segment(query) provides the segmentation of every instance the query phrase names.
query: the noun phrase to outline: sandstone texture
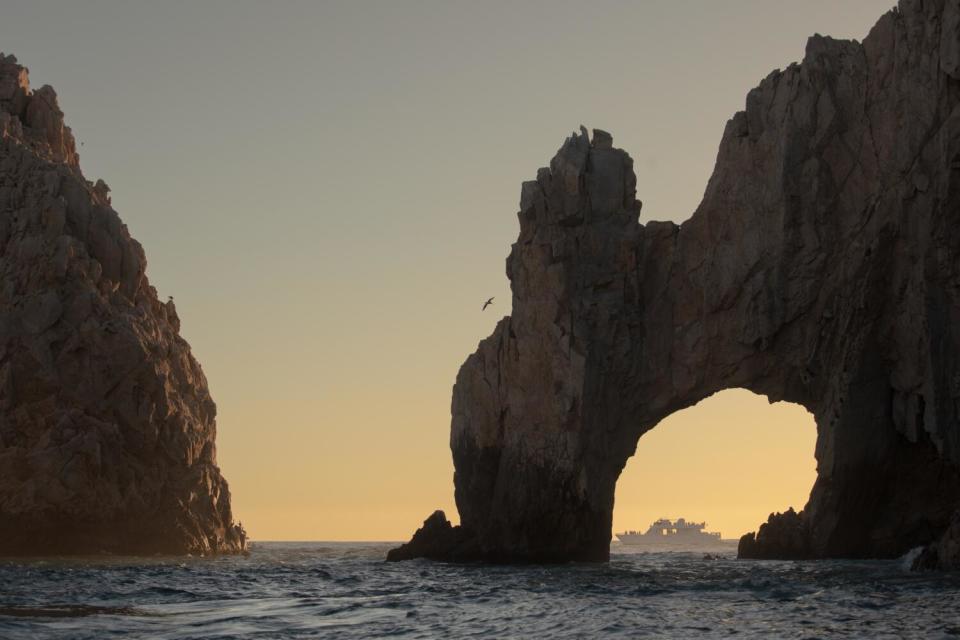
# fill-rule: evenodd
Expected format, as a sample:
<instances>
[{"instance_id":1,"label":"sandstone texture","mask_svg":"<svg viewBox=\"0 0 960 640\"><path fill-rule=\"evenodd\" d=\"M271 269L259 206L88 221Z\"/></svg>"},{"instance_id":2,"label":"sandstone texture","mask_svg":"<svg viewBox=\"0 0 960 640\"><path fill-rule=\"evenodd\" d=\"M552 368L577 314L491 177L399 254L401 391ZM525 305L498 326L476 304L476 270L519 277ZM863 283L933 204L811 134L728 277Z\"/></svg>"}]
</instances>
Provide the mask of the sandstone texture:
<instances>
[{"instance_id":1,"label":"sandstone texture","mask_svg":"<svg viewBox=\"0 0 960 640\"><path fill-rule=\"evenodd\" d=\"M112 208L106 183L86 181L80 170L74 140L50 86L30 90L27 70L12 57L0 54L0 555L110 553L210 553L243 551L245 534L233 523L228 486L215 463L215 410L203 372L178 332L180 323L173 302L161 303L145 275L145 253Z\"/></svg>"},{"instance_id":2,"label":"sandstone texture","mask_svg":"<svg viewBox=\"0 0 960 640\"><path fill-rule=\"evenodd\" d=\"M461 366L453 392L451 440L461 535L473 539L478 557L491 560L607 560L616 480L642 435L667 415L730 387L804 405L816 418L818 477L803 512L778 515L741 545L741 555L755 557L893 557L943 537L960 500L960 1L904 0L877 23L863 43L813 36L801 63L772 73L747 95L746 108L728 121L703 201L684 224L640 222L632 160L602 131L576 133L521 191L520 234L507 260L514 310ZM938 563L946 567L958 546L945 543Z\"/></svg>"}]
</instances>

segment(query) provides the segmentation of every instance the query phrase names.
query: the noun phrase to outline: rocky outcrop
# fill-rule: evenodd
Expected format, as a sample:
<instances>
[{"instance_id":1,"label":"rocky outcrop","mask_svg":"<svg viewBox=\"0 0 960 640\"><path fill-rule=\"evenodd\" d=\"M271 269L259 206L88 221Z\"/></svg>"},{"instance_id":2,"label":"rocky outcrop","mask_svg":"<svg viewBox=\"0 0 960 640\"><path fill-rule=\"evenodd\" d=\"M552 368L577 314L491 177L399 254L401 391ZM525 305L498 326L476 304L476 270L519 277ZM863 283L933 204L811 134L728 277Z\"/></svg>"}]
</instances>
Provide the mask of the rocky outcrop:
<instances>
[{"instance_id":1,"label":"rocky outcrop","mask_svg":"<svg viewBox=\"0 0 960 640\"><path fill-rule=\"evenodd\" d=\"M802 516L774 518L742 551L754 556L891 557L943 535L960 501L960 148L960 4L953 0L904 1L879 21L863 43L813 36L802 63L772 73L747 95L746 108L728 122L703 200L688 222L640 222L631 158L600 131L576 133L521 191L520 234L507 260L514 310L461 366L453 392L451 441L461 530L488 560L607 560L615 484L641 435L668 415L724 389L738 387L805 406L816 419L818 477Z\"/></svg>"},{"instance_id":2,"label":"rocky outcrop","mask_svg":"<svg viewBox=\"0 0 960 640\"><path fill-rule=\"evenodd\" d=\"M812 557L810 546L811 537L808 524L803 512L797 513L792 507L785 512L771 514L767 522L760 525L757 533L751 532L741 537L738 547L738 557L760 559L783 559L798 560Z\"/></svg>"},{"instance_id":3,"label":"rocky outcrop","mask_svg":"<svg viewBox=\"0 0 960 640\"><path fill-rule=\"evenodd\" d=\"M110 205L109 189L104 182L90 183L80 172L74 140L50 86L31 91L27 71L13 56L0 56L0 555L79 553L209 553L242 551L245 535L232 521L229 490L215 462L215 409L201 368L178 333L179 321L173 301L161 302L145 276L145 254Z\"/></svg>"},{"instance_id":4,"label":"rocky outcrop","mask_svg":"<svg viewBox=\"0 0 960 640\"><path fill-rule=\"evenodd\" d=\"M410 542L388 552L387 561L396 561L420 558L465 562L483 559L475 545L475 538L469 535L460 527L453 527L442 510L438 510L425 520L422 527L416 531Z\"/></svg>"}]
</instances>

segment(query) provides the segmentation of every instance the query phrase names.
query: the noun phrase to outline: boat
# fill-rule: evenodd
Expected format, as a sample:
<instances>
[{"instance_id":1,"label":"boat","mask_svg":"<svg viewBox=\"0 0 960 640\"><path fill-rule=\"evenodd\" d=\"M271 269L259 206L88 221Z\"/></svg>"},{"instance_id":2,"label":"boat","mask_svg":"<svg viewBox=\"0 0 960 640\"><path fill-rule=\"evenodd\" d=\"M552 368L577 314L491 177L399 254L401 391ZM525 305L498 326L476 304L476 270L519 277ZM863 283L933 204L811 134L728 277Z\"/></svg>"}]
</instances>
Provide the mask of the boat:
<instances>
[{"instance_id":1,"label":"boat","mask_svg":"<svg viewBox=\"0 0 960 640\"><path fill-rule=\"evenodd\" d=\"M712 548L728 545L735 541L723 540L719 532L709 532L704 530L707 526L706 522L693 522L680 518L674 521L667 518L661 518L651 524L645 532L635 531L626 531L615 535L623 545L646 547L653 549L671 549L678 550L687 549Z\"/></svg>"}]
</instances>

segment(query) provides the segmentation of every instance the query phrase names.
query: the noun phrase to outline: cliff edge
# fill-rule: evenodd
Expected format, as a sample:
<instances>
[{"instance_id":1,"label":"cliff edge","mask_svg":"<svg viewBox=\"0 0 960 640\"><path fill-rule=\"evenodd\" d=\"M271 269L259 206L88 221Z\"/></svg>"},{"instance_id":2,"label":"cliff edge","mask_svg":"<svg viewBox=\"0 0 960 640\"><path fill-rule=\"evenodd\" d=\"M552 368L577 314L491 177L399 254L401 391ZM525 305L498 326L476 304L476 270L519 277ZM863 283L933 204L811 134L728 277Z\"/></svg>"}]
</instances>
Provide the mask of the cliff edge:
<instances>
[{"instance_id":1,"label":"cliff edge","mask_svg":"<svg viewBox=\"0 0 960 640\"><path fill-rule=\"evenodd\" d=\"M238 552L244 549L245 533L233 523L228 487L215 462L215 409L202 371L179 332L180 323L173 301L162 303L147 279L145 253L112 208L106 183L87 181L80 171L75 143L51 86L30 90L28 72L13 56L0 55L0 555L191 553L197 554Z\"/></svg>"}]
</instances>

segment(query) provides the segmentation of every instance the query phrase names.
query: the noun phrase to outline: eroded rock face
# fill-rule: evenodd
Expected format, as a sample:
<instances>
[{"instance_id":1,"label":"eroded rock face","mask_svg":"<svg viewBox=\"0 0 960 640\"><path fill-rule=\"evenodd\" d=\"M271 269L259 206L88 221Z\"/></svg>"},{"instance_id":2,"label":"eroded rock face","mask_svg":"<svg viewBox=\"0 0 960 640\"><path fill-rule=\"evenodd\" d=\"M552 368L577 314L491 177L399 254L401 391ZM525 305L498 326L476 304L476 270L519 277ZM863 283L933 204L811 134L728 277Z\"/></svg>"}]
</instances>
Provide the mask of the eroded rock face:
<instances>
[{"instance_id":1,"label":"eroded rock face","mask_svg":"<svg viewBox=\"0 0 960 640\"><path fill-rule=\"evenodd\" d=\"M104 182L89 183L80 172L74 140L49 85L31 92L27 72L13 57L0 55L0 555L75 553L209 553L242 551L245 535L232 521L229 490L215 459L215 409L201 368L178 333L180 323L172 300L162 304L145 276L145 254L110 205L109 190Z\"/></svg>"},{"instance_id":2,"label":"eroded rock face","mask_svg":"<svg viewBox=\"0 0 960 640\"><path fill-rule=\"evenodd\" d=\"M513 290L513 310L460 368L453 394L451 442L461 527L488 560L604 560L608 557L615 482L642 434L668 415L723 389L738 387L807 407L818 424L818 477L806 509L788 524L781 518L752 539L743 555L827 557L892 557L941 536L960 502L960 137L960 4L954 0L909 1L882 17L862 44L816 36L809 40L803 63L772 73L747 96L746 109L729 120L702 203L687 223L639 222L632 161L603 131L569 137L550 165L522 187L519 236L506 263Z\"/></svg>"}]
</instances>

